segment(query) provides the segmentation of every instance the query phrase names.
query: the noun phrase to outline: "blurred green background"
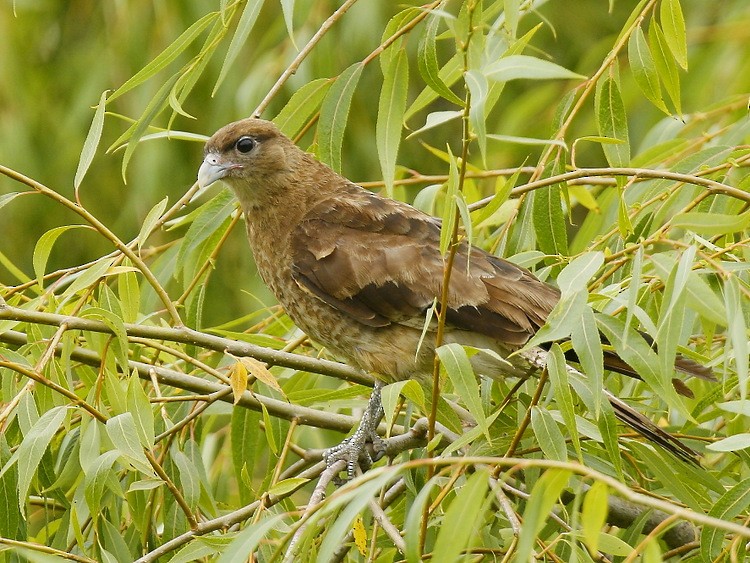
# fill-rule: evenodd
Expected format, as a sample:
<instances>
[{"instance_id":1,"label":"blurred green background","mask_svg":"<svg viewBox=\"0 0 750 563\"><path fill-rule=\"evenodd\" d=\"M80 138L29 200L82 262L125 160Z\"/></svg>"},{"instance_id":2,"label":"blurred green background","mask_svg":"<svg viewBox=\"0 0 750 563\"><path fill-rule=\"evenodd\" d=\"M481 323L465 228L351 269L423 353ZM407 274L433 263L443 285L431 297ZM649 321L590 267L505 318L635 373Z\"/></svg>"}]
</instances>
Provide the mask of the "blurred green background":
<instances>
[{"instance_id":1,"label":"blurred green background","mask_svg":"<svg viewBox=\"0 0 750 563\"><path fill-rule=\"evenodd\" d=\"M0 9L0 162L72 198L74 173L100 92L114 90L136 73L200 17L219 8L220 1L196 2L136 0L98 1L5 0ZM123 183L121 168L123 150L108 154L103 151L130 125L124 118L107 115L101 146L80 191L82 204L126 241L135 237L148 210L166 195L172 203L193 183L203 150L200 143L177 140L146 141L136 150ZM196 119L177 116L172 128L207 135L225 123L249 115L298 51L289 37L279 2L269 0L232 70L212 98L212 94L229 41L222 43L183 107ZM750 3L745 0L718 2L682 0L687 23L691 68L682 77L683 111L688 114L750 90ZM591 75L609 50L635 3L603 0L537 2L540 14L547 23L533 39L534 48L558 63L584 75ZM314 78L334 76L378 47L385 22L404 7L403 3L360 0L314 51L262 116L272 118L299 86ZM31 195L16 199L1 210L0 283L13 286L19 281L7 267L9 262L32 277L31 258L37 239L50 228L80 220L43 196ZM234 318L258 306L244 291L268 301L268 294L255 272L242 228L237 228L222 251L210 281L205 318L207 325ZM518 81L510 83L490 118L491 133L549 138L554 111L566 86L562 82ZM380 74L378 61L366 67L354 98L344 146L344 172L355 181L368 181L381 179L374 137ZM421 139L442 150L448 142L456 150L461 136L455 122L402 142L398 164L427 173L444 173L444 164L424 149ZM635 155L639 144L657 124L681 125L652 106L635 86L630 73L623 73L623 93ZM48 271L89 261L113 249L95 233L79 230L63 235L51 256ZM201 38L166 71L116 100L107 110L136 120L168 75L200 50ZM295 40L300 48L340 3L331 1L297 0L294 10ZM540 148L490 142L487 166L497 168L535 162ZM600 147L590 143L582 145L577 156L579 165L605 165ZM571 130L573 136L597 134L591 110ZM149 242L156 245L181 236L181 231L154 234ZM0 195L21 188L6 177L0 177ZM413 63L410 103L422 87ZM408 126L415 130L424 124L425 109L410 119ZM419 33L409 36L409 56L415 53ZM165 127L170 113L165 112L156 122ZM398 194L410 200L418 187Z\"/></svg>"}]
</instances>

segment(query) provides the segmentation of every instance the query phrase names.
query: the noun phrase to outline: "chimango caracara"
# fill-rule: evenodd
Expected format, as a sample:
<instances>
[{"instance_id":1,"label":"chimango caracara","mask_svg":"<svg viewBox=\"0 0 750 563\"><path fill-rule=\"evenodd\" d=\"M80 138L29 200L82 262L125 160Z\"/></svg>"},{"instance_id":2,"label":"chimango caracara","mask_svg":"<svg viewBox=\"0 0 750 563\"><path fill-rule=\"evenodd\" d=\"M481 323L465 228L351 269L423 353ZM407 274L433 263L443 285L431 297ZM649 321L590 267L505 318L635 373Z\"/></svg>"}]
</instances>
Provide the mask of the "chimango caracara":
<instances>
[{"instance_id":1,"label":"chimango caracara","mask_svg":"<svg viewBox=\"0 0 750 563\"><path fill-rule=\"evenodd\" d=\"M382 383L413 378L429 384L433 368L434 334L422 335L427 312L441 292L445 261L439 250L440 221L407 204L375 195L349 181L294 145L271 122L249 118L222 127L208 140L197 180L202 189L220 179L231 187L243 208L248 237L259 272L293 321L310 337L347 362L371 373ZM465 344L494 351L504 357L523 346L544 323L559 298L559 291L518 266L463 243L456 254L448 291L445 342ZM357 462L366 465L370 460L363 447L368 440L377 441L375 430L382 414L377 387L359 430L351 438L328 452L328 462L346 458L350 476ZM684 459L694 459L694 452L616 398L608 394L617 415L634 429ZM545 357L543 350L512 357L513 365L477 361L476 370L491 376L519 375L545 361L534 363L533 358ZM680 357L676 369L699 377L710 377L710 371ZM609 354L606 367L638 377L621 359Z\"/></svg>"}]
</instances>

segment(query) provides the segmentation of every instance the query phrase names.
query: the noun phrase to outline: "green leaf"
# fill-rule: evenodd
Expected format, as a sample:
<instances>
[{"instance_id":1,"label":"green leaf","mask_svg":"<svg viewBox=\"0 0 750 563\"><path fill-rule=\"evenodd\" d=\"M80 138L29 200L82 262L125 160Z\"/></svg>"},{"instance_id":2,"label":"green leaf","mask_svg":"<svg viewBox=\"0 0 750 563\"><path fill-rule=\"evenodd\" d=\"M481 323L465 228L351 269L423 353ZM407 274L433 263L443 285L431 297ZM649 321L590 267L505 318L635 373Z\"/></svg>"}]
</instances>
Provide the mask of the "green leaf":
<instances>
[{"instance_id":1,"label":"green leaf","mask_svg":"<svg viewBox=\"0 0 750 563\"><path fill-rule=\"evenodd\" d=\"M331 166L335 171L340 172L342 167L342 148L344 133L353 95L364 68L363 63L359 62L352 65L340 74L327 93L321 107L318 129L318 149L320 159Z\"/></svg>"},{"instance_id":2,"label":"green leaf","mask_svg":"<svg viewBox=\"0 0 750 563\"><path fill-rule=\"evenodd\" d=\"M556 422L549 412L537 406L533 406L531 412L531 425L537 440L546 458L561 461L568 461L565 439Z\"/></svg>"},{"instance_id":3,"label":"green leaf","mask_svg":"<svg viewBox=\"0 0 750 563\"><path fill-rule=\"evenodd\" d=\"M591 553L595 553L600 549L599 542L601 535L601 531L606 522L606 518L608 511L608 489L607 485L599 481L595 481L584 497L582 506L581 521L584 543Z\"/></svg>"},{"instance_id":4,"label":"green leaf","mask_svg":"<svg viewBox=\"0 0 750 563\"><path fill-rule=\"evenodd\" d=\"M477 380L465 349L459 343L451 343L440 346L436 351L441 361L441 365L450 379L455 389L485 435L488 441L491 441L489 430L478 388Z\"/></svg>"},{"instance_id":5,"label":"green leaf","mask_svg":"<svg viewBox=\"0 0 750 563\"><path fill-rule=\"evenodd\" d=\"M77 169L74 178L74 189L77 190L81 183L92 162L100 141L104 123L106 97L109 90L105 90L101 95L93 120L83 146Z\"/></svg>"},{"instance_id":6,"label":"green leaf","mask_svg":"<svg viewBox=\"0 0 750 563\"><path fill-rule=\"evenodd\" d=\"M294 137L304 126L310 117L319 109L322 102L331 85L335 81L325 78L320 78L306 84L297 90L273 120L280 130L289 137Z\"/></svg>"},{"instance_id":7,"label":"green leaf","mask_svg":"<svg viewBox=\"0 0 750 563\"><path fill-rule=\"evenodd\" d=\"M144 220L141 228L137 237L138 248L141 249L143 245L151 234L155 225L161 217L168 203L168 197L165 197L150 209Z\"/></svg>"},{"instance_id":8,"label":"green leaf","mask_svg":"<svg viewBox=\"0 0 750 563\"><path fill-rule=\"evenodd\" d=\"M486 157L487 134L486 129L486 104L489 92L489 85L485 76L477 70L469 70L464 75L464 79L471 95L471 102L469 114L469 120L474 133L477 137L477 141L483 161Z\"/></svg>"},{"instance_id":9,"label":"green leaf","mask_svg":"<svg viewBox=\"0 0 750 563\"><path fill-rule=\"evenodd\" d=\"M629 39L628 46L628 57L635 81L642 92L657 108L668 114L669 111L664 103L661 93L658 73L645 36L640 26L635 28Z\"/></svg>"},{"instance_id":10,"label":"green leaf","mask_svg":"<svg viewBox=\"0 0 750 563\"><path fill-rule=\"evenodd\" d=\"M138 317L140 310L141 294L136 273L132 271L125 271L117 276L118 286L118 295L122 306L123 320L127 323L135 323Z\"/></svg>"},{"instance_id":11,"label":"green leaf","mask_svg":"<svg viewBox=\"0 0 750 563\"><path fill-rule=\"evenodd\" d=\"M274 455L278 455L279 449L274 435L273 428L274 428L269 414L265 404L261 403L263 418L265 429L265 434L266 438L269 448Z\"/></svg>"},{"instance_id":12,"label":"green leaf","mask_svg":"<svg viewBox=\"0 0 750 563\"><path fill-rule=\"evenodd\" d=\"M260 426L261 413L241 408L232 409L230 429L231 451L235 477L238 484L243 502L250 502L250 491L241 476L244 467L250 475L254 474L258 443L261 435Z\"/></svg>"},{"instance_id":13,"label":"green leaf","mask_svg":"<svg viewBox=\"0 0 750 563\"><path fill-rule=\"evenodd\" d=\"M477 470L458 491L445 512L432 553L432 561L436 563L452 563L461 560L461 554L478 544L480 537L480 525L488 507L489 471L483 468Z\"/></svg>"},{"instance_id":14,"label":"green leaf","mask_svg":"<svg viewBox=\"0 0 750 563\"><path fill-rule=\"evenodd\" d=\"M32 263L39 287L43 288L43 277L45 272L47 261L53 247L59 236L68 230L82 228L90 228L85 225L63 225L52 229L46 232L40 237L35 246L33 253Z\"/></svg>"},{"instance_id":15,"label":"green leaf","mask_svg":"<svg viewBox=\"0 0 750 563\"><path fill-rule=\"evenodd\" d=\"M141 382L136 371L129 376L127 395L127 403L129 412L133 415L133 418L140 442L143 447L154 448L154 420L150 402L144 390Z\"/></svg>"},{"instance_id":16,"label":"green leaf","mask_svg":"<svg viewBox=\"0 0 750 563\"><path fill-rule=\"evenodd\" d=\"M750 433L739 433L723 439L708 445L706 449L719 452L729 452L742 450L750 447Z\"/></svg>"},{"instance_id":17,"label":"green leaf","mask_svg":"<svg viewBox=\"0 0 750 563\"><path fill-rule=\"evenodd\" d=\"M724 293L727 316L727 334L733 354L736 373L739 382L740 398L744 400L747 396L749 373L749 360L750 350L748 346L747 327L744 313L747 303L747 297L743 296L740 290L739 282L736 276L732 276L724 283Z\"/></svg>"},{"instance_id":18,"label":"green leaf","mask_svg":"<svg viewBox=\"0 0 750 563\"><path fill-rule=\"evenodd\" d=\"M582 462L583 458L583 454L581 448L572 395L567 371L565 358L562 350L558 344L554 343L549 352L547 358L547 368L553 388L555 397L561 413L579 460ZM565 452L564 457L556 459L567 459L567 452ZM561 450L565 448L563 440Z\"/></svg>"},{"instance_id":19,"label":"green leaf","mask_svg":"<svg viewBox=\"0 0 750 563\"><path fill-rule=\"evenodd\" d=\"M537 241L540 248L546 255L567 255L568 251L567 228L563 210L563 206L561 194L561 183L538 189L535 197L533 207L534 228L537 236Z\"/></svg>"},{"instance_id":20,"label":"green leaf","mask_svg":"<svg viewBox=\"0 0 750 563\"><path fill-rule=\"evenodd\" d=\"M294 45L293 22L295 0L281 0L281 5L282 11L290 40L291 40Z\"/></svg>"},{"instance_id":21,"label":"green leaf","mask_svg":"<svg viewBox=\"0 0 750 563\"><path fill-rule=\"evenodd\" d=\"M395 419L396 414L395 410L401 394L408 398L424 411L425 409L425 402L424 391L420 384L415 380L409 380L405 381L400 381L384 386L381 391L381 399L387 425L392 425Z\"/></svg>"},{"instance_id":22,"label":"green leaf","mask_svg":"<svg viewBox=\"0 0 750 563\"><path fill-rule=\"evenodd\" d=\"M681 95L679 70L674 58L669 50L664 34L656 21L652 19L649 29L648 38L651 53L653 57L655 66L666 91L675 107L677 113L681 115Z\"/></svg>"},{"instance_id":23,"label":"green leaf","mask_svg":"<svg viewBox=\"0 0 750 563\"><path fill-rule=\"evenodd\" d=\"M459 175L457 161L448 146L449 166L449 172L443 208L440 236L440 253L445 256L450 246L457 219L455 205L455 198L458 193L459 183Z\"/></svg>"},{"instance_id":24,"label":"green leaf","mask_svg":"<svg viewBox=\"0 0 750 563\"><path fill-rule=\"evenodd\" d=\"M604 262L604 254L599 251L594 251L582 254L569 263L561 272L557 281L561 292L566 293L572 293L586 290L588 281L595 275Z\"/></svg>"},{"instance_id":25,"label":"green leaf","mask_svg":"<svg viewBox=\"0 0 750 563\"><path fill-rule=\"evenodd\" d=\"M746 229L750 226L750 212L746 212L738 215L733 215L717 213L691 212L676 214L671 221L671 227L680 227L694 232L703 236L712 236L740 232Z\"/></svg>"},{"instance_id":26,"label":"green leaf","mask_svg":"<svg viewBox=\"0 0 750 563\"><path fill-rule=\"evenodd\" d=\"M594 416L598 419L602 402L603 378L603 351L595 316L591 308L587 306L582 309L580 318L578 323L574 324L571 334L571 341L586 378L587 385L592 395L594 406Z\"/></svg>"},{"instance_id":27,"label":"green leaf","mask_svg":"<svg viewBox=\"0 0 750 563\"><path fill-rule=\"evenodd\" d=\"M406 104L408 84L408 58L404 49L400 49L397 55L393 57L388 67L384 72L384 78L380 96L376 130L376 142L379 159L387 194L392 195L398 151L401 139L402 122Z\"/></svg>"},{"instance_id":28,"label":"green leaf","mask_svg":"<svg viewBox=\"0 0 750 563\"><path fill-rule=\"evenodd\" d=\"M750 479L744 479L735 485L717 500L709 512L710 516L726 521L730 521L743 512L750 506ZM704 526L701 533L700 544L701 556L704 561L714 561L720 553L724 538L725 531L708 526Z\"/></svg>"},{"instance_id":29,"label":"green leaf","mask_svg":"<svg viewBox=\"0 0 750 563\"><path fill-rule=\"evenodd\" d=\"M250 554L254 552L269 530L280 524L284 514L277 514L261 521L257 523L251 524L241 531L229 545L223 551L222 556L218 559L218 563L233 563L239 561L245 561Z\"/></svg>"},{"instance_id":30,"label":"green leaf","mask_svg":"<svg viewBox=\"0 0 750 563\"><path fill-rule=\"evenodd\" d=\"M181 34L177 39L148 64L132 77L129 79L106 100L108 104L130 90L141 84L164 68L176 59L181 53L187 49L190 45L218 16L218 12L212 12L202 17Z\"/></svg>"},{"instance_id":31,"label":"green leaf","mask_svg":"<svg viewBox=\"0 0 750 563\"><path fill-rule=\"evenodd\" d=\"M436 44L437 30L441 20L445 16L441 12L433 12L428 18L426 28L418 47L418 68L421 75L425 82L436 94L450 102L461 107L464 107L464 101L455 94L448 86L440 76L436 48Z\"/></svg>"},{"instance_id":32,"label":"green leaf","mask_svg":"<svg viewBox=\"0 0 750 563\"><path fill-rule=\"evenodd\" d=\"M657 368L659 364L657 356L641 335L631 329L627 336L627 346L624 342L624 325L622 321L613 317L601 315L597 317L598 327L614 347L616 352L628 365L632 367L651 388L655 393L669 405L685 415L689 416L684 405L677 395L671 383L671 374L660 373Z\"/></svg>"},{"instance_id":33,"label":"green leaf","mask_svg":"<svg viewBox=\"0 0 750 563\"><path fill-rule=\"evenodd\" d=\"M525 562L530 560L533 548L539 532L547 521L552 508L557 501L561 492L568 482L572 474L569 470L549 469L537 480L533 487L523 515L523 525L516 550L516 561Z\"/></svg>"},{"instance_id":34,"label":"green leaf","mask_svg":"<svg viewBox=\"0 0 750 563\"><path fill-rule=\"evenodd\" d=\"M624 142L616 144L603 144L602 148L609 164L614 167L623 167L628 165L630 160L630 148L626 113L618 84L614 78L609 77L598 82L595 97L595 107L598 130L600 135L617 139Z\"/></svg>"},{"instance_id":35,"label":"green leaf","mask_svg":"<svg viewBox=\"0 0 750 563\"><path fill-rule=\"evenodd\" d=\"M679 0L663 0L660 5L660 20L666 42L675 59L684 70L688 68L687 45L686 29L683 15Z\"/></svg>"},{"instance_id":36,"label":"green leaf","mask_svg":"<svg viewBox=\"0 0 750 563\"><path fill-rule=\"evenodd\" d=\"M171 458L178 470L180 482L180 489L188 506L193 510L197 509L201 486L200 483L200 477L197 469L191 460L181 451L174 445L170 450Z\"/></svg>"},{"instance_id":37,"label":"green leaf","mask_svg":"<svg viewBox=\"0 0 750 563\"><path fill-rule=\"evenodd\" d=\"M283 496L288 494L306 484L311 479L301 478L288 478L277 483L268 490L268 494Z\"/></svg>"},{"instance_id":38,"label":"green leaf","mask_svg":"<svg viewBox=\"0 0 750 563\"><path fill-rule=\"evenodd\" d=\"M95 458L85 470L84 490L86 502L92 515L98 515L106 486L109 479L115 475L111 467L121 454L117 450L112 450L102 454Z\"/></svg>"},{"instance_id":39,"label":"green leaf","mask_svg":"<svg viewBox=\"0 0 750 563\"><path fill-rule=\"evenodd\" d=\"M215 96L219 88L237 57L244 46L262 8L264 0L247 0L239 21L237 28L228 48L220 73L211 95Z\"/></svg>"},{"instance_id":40,"label":"green leaf","mask_svg":"<svg viewBox=\"0 0 750 563\"><path fill-rule=\"evenodd\" d=\"M110 439L122 458L139 471L155 478L157 478L140 444L139 434L133 416L130 412L126 412L109 419L106 424L107 433Z\"/></svg>"},{"instance_id":41,"label":"green leaf","mask_svg":"<svg viewBox=\"0 0 750 563\"><path fill-rule=\"evenodd\" d=\"M24 518L22 512L25 502L20 502L17 495L18 485L18 470L16 466L11 466L0 478L0 512L4 517L0 519L0 536L7 538L25 541L27 537ZM5 434L0 434L0 465L3 466L12 458Z\"/></svg>"},{"instance_id":42,"label":"green leaf","mask_svg":"<svg viewBox=\"0 0 750 563\"><path fill-rule=\"evenodd\" d=\"M41 416L26 434L16 450L6 463L0 473L0 479L17 462L18 480L18 505L25 518L26 499L31 483L44 454L66 416L69 406L58 406L50 409Z\"/></svg>"},{"instance_id":43,"label":"green leaf","mask_svg":"<svg viewBox=\"0 0 750 563\"><path fill-rule=\"evenodd\" d=\"M483 73L488 79L505 82L517 79L532 79L536 80L557 79L585 79L585 76L575 73L557 64L526 55L509 55L483 68Z\"/></svg>"},{"instance_id":44,"label":"green leaf","mask_svg":"<svg viewBox=\"0 0 750 563\"><path fill-rule=\"evenodd\" d=\"M418 492L408 509L404 526L404 537L406 548L405 556L408 563L422 563L422 559L420 549L420 539L421 521L424 509L430 502L434 489L439 486L442 478L439 476L435 476L425 483Z\"/></svg>"}]
</instances>

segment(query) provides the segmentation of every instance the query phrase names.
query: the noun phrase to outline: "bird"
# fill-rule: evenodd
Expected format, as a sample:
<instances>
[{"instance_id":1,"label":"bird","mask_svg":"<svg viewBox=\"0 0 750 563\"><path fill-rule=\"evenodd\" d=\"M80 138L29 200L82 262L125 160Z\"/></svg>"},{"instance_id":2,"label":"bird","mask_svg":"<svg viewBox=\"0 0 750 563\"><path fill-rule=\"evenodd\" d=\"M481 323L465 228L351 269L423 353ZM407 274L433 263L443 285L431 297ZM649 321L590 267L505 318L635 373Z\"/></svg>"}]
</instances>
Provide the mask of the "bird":
<instances>
[{"instance_id":1,"label":"bird","mask_svg":"<svg viewBox=\"0 0 750 563\"><path fill-rule=\"evenodd\" d=\"M258 272L293 322L306 334L338 358L373 375L377 382L358 431L325 454L328 463L346 459L348 474L372 461L363 450L368 441L381 448L376 429L382 415L379 392L381 385L411 378L431 386L435 352L434 323L426 325L427 314L441 295L446 257L440 251L441 221L404 202L386 198L353 183L297 146L270 121L250 117L222 127L207 140L198 174L199 194L219 179L230 187L240 204ZM464 239L457 247L448 284L443 342L474 346L495 353L471 358L478 371L500 371L494 377L523 376L531 367L544 368L540 354L515 355L544 324L560 298L560 291L520 266L485 251ZM695 462L697 453L612 394L607 395L619 419L681 459ZM678 356L675 369L689 375L712 380L711 370L694 361ZM605 354L605 367L638 378L638 374L611 351ZM677 392L690 393L684 383ZM490 361L498 355L508 361Z\"/></svg>"}]
</instances>

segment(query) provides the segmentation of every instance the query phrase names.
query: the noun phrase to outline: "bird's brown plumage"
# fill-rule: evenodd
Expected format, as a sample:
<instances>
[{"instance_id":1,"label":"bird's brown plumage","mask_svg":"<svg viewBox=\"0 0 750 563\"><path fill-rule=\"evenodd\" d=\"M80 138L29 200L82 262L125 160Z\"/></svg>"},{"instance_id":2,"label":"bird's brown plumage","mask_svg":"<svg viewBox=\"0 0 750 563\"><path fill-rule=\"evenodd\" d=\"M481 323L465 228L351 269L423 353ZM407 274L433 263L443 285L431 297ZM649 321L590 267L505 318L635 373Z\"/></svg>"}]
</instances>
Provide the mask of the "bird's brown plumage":
<instances>
[{"instance_id":1,"label":"bird's brown plumage","mask_svg":"<svg viewBox=\"0 0 750 563\"><path fill-rule=\"evenodd\" d=\"M405 203L381 197L355 185L294 145L270 122L248 118L223 127L207 142L198 182L205 185L222 178L236 193L246 218L248 236L260 274L294 322L310 336L342 358L388 382L409 378L428 379L433 363L434 337L421 338L427 311L441 293L444 259L439 250L440 222ZM487 347L503 354L523 346L544 323L559 298L559 291L522 268L465 243L457 251L448 294L445 341ZM621 361L613 368L633 374Z\"/></svg>"}]
</instances>

